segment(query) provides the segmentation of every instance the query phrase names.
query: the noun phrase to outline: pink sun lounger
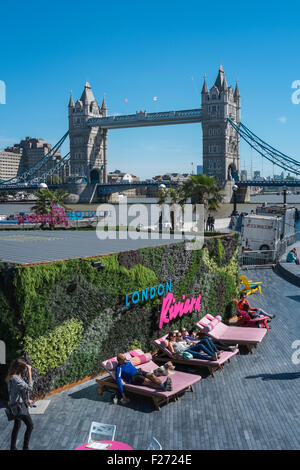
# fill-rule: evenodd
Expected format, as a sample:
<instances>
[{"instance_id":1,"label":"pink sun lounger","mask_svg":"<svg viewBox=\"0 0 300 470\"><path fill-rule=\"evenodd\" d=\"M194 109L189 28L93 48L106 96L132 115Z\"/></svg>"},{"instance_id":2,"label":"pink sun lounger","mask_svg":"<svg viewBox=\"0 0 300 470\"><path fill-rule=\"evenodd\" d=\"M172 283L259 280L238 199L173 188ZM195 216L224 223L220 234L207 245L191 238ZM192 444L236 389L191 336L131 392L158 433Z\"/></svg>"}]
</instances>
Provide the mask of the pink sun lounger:
<instances>
[{"instance_id":1,"label":"pink sun lounger","mask_svg":"<svg viewBox=\"0 0 300 470\"><path fill-rule=\"evenodd\" d=\"M170 360L175 363L195 367L206 367L209 371L212 376L214 376L214 372L219 369L222 370L226 362L230 362L230 359L234 356L239 353L238 349L234 351L221 351L221 355L217 361L212 361L201 359L196 358L190 359L179 358L170 351L167 347L165 340L167 335L154 341L155 345L159 348L159 354L155 356L155 360L159 362L166 362Z\"/></svg>"},{"instance_id":2,"label":"pink sun lounger","mask_svg":"<svg viewBox=\"0 0 300 470\"><path fill-rule=\"evenodd\" d=\"M266 329L253 328L249 328L234 326L228 326L223 323L221 316L214 317L210 314L206 314L202 319L197 322L196 326L203 332L213 339L221 341L227 344L236 344L243 345L247 347L250 353L252 353L252 349L258 345L262 340L267 333Z\"/></svg>"},{"instance_id":3,"label":"pink sun lounger","mask_svg":"<svg viewBox=\"0 0 300 470\"><path fill-rule=\"evenodd\" d=\"M139 386L128 384L123 381L124 392L136 394L152 398L155 408L159 411L162 404L167 403L171 400L177 401L182 393L187 390L193 391L193 385L201 379L201 376L199 376L178 371L175 371L171 376L173 388L172 391L163 391L161 390L143 386ZM104 389L118 389L115 379L115 375L117 363L116 357L102 362L102 367L109 373L109 377L102 379L96 379L98 386L97 393L101 395ZM136 367L148 372L152 371L158 367L152 360L151 354L144 354L141 350L137 350L142 355L146 357L146 361ZM128 360L132 359L133 355L129 351L126 355ZM162 377L164 382L166 377Z\"/></svg>"}]
</instances>

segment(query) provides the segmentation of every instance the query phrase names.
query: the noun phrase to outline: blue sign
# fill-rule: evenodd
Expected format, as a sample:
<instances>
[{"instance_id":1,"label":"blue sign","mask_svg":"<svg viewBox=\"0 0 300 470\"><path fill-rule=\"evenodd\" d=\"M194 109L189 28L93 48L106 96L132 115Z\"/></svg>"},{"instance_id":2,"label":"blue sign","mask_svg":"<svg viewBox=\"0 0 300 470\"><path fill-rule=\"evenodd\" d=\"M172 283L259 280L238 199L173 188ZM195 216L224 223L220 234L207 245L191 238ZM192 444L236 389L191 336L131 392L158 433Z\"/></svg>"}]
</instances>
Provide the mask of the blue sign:
<instances>
[{"instance_id":1,"label":"blue sign","mask_svg":"<svg viewBox=\"0 0 300 470\"><path fill-rule=\"evenodd\" d=\"M172 291L172 288L171 281L169 281L164 284L160 284L156 287L152 286L147 288L140 291L134 291L134 292L130 294L126 294L125 300L125 304L127 308L128 307L132 304L138 304L139 302L143 302L145 301L154 299L156 296L160 297Z\"/></svg>"}]
</instances>

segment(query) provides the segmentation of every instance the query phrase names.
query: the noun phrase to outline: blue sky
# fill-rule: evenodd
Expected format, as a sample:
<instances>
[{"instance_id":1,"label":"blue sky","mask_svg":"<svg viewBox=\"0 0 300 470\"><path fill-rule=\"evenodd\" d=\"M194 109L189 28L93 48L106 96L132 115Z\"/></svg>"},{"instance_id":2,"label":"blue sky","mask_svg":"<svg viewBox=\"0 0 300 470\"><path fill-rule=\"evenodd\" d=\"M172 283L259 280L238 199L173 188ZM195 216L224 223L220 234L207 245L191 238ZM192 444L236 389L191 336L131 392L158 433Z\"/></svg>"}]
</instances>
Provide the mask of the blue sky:
<instances>
[{"instance_id":1,"label":"blue sky","mask_svg":"<svg viewBox=\"0 0 300 470\"><path fill-rule=\"evenodd\" d=\"M53 0L47 4L34 1L2 4L0 37L1 43L0 80L5 81L7 89L7 103L0 106L0 149L27 136L40 137L54 144L67 130L67 105L71 88L75 99L79 98L86 80L90 81L94 94L100 103L105 92L109 113L134 113L141 108L149 112L200 107L200 95L204 74L207 75L208 86L212 86L222 62L228 83L233 85L238 78L242 102L242 121L258 135L285 153L300 159L299 138L300 106L292 103L292 82L300 79L299 50L299 5L253 1L246 4L240 2L161 1L127 2L116 0L110 4L101 1L75 2ZM202 133L200 124L109 131L108 160L110 170L119 169L131 172L143 178L166 172L188 172L202 161ZM253 152L244 144L241 148L241 168L254 169L262 170L265 175L273 173L273 167ZM275 175L282 171L275 168Z\"/></svg>"}]
</instances>

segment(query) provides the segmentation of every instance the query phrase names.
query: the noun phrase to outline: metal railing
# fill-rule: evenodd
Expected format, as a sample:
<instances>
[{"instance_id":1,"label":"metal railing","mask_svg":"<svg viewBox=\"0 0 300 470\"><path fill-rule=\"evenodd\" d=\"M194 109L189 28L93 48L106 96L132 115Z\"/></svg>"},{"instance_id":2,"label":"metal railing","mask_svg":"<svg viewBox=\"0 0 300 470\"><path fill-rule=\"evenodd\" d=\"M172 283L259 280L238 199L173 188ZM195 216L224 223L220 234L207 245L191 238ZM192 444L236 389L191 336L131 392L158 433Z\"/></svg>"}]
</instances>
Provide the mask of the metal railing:
<instances>
[{"instance_id":1,"label":"metal railing","mask_svg":"<svg viewBox=\"0 0 300 470\"><path fill-rule=\"evenodd\" d=\"M281 258L287 251L288 247L291 243L290 238L285 238L278 243L276 250L263 250L240 251L240 265L243 267L274 266L278 263Z\"/></svg>"},{"instance_id":2,"label":"metal railing","mask_svg":"<svg viewBox=\"0 0 300 470\"><path fill-rule=\"evenodd\" d=\"M244 267L271 266L276 265L277 261L277 254L276 250L266 250L264 251L255 250L251 251L243 251L240 255L240 265Z\"/></svg>"}]
</instances>

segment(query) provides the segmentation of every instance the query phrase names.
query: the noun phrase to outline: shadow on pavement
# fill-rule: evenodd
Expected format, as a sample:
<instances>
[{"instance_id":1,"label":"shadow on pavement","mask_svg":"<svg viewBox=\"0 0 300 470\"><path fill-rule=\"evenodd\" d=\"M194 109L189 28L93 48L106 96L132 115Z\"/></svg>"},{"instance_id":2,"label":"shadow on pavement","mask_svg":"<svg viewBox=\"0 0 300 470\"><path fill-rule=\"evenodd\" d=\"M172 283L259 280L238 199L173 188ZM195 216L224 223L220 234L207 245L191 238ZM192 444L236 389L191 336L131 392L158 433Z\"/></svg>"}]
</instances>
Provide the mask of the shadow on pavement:
<instances>
[{"instance_id":1,"label":"shadow on pavement","mask_svg":"<svg viewBox=\"0 0 300 470\"><path fill-rule=\"evenodd\" d=\"M300 372L294 372L296 373L289 372L291 373L270 374L260 374L251 376L247 376L244 378L249 379L261 378L263 380L290 380L299 379L300 377Z\"/></svg>"},{"instance_id":2,"label":"shadow on pavement","mask_svg":"<svg viewBox=\"0 0 300 470\"><path fill-rule=\"evenodd\" d=\"M75 399L86 399L94 401L108 402L112 402L112 398L113 394L109 391L105 391L102 395L97 394L97 384L94 384L87 387L81 389L75 392L69 394L68 397Z\"/></svg>"},{"instance_id":3,"label":"shadow on pavement","mask_svg":"<svg viewBox=\"0 0 300 470\"><path fill-rule=\"evenodd\" d=\"M287 296L287 298L289 298L297 302L300 302L300 295L296 296Z\"/></svg>"}]
</instances>

